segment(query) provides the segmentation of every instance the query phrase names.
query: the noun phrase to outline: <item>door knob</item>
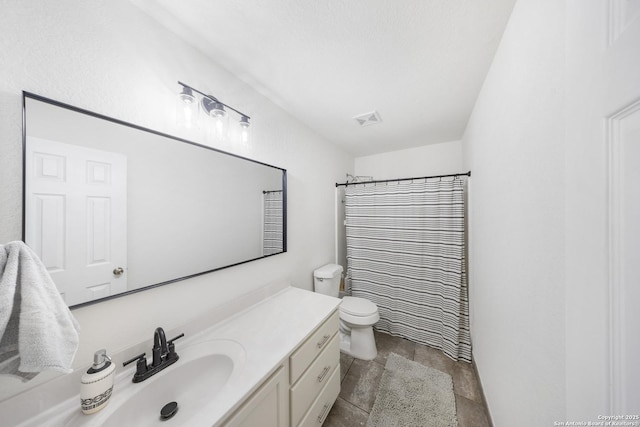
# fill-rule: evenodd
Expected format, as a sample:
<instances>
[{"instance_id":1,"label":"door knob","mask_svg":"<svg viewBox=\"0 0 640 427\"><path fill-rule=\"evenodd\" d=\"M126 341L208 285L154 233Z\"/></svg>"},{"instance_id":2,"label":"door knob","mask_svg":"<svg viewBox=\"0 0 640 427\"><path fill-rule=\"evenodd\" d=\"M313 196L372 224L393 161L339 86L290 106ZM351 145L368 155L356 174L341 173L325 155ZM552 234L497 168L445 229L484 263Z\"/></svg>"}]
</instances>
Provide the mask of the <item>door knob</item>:
<instances>
[{"instance_id":1,"label":"door knob","mask_svg":"<svg viewBox=\"0 0 640 427\"><path fill-rule=\"evenodd\" d=\"M119 267L113 270L113 272L114 276L119 277L124 273L124 269L121 267Z\"/></svg>"}]
</instances>

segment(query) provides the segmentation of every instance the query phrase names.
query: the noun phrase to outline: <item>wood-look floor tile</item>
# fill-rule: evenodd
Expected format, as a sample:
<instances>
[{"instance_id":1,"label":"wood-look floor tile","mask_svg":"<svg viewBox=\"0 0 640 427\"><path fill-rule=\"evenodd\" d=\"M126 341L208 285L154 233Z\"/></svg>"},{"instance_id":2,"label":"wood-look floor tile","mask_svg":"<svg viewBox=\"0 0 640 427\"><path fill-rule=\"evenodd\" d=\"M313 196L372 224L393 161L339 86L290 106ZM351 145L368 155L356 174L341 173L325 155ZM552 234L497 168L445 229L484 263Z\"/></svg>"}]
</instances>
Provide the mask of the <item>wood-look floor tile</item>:
<instances>
[{"instance_id":1,"label":"wood-look floor tile","mask_svg":"<svg viewBox=\"0 0 640 427\"><path fill-rule=\"evenodd\" d=\"M482 393L475 372L470 364L463 362L457 362L454 368L454 372L452 376L454 385L454 393L480 404L483 404Z\"/></svg>"},{"instance_id":2,"label":"wood-look floor tile","mask_svg":"<svg viewBox=\"0 0 640 427\"><path fill-rule=\"evenodd\" d=\"M410 360L413 360L415 344L411 341L400 337L396 337L382 332L374 331L374 335L378 352L375 361L385 366L388 355L392 352L397 354Z\"/></svg>"},{"instance_id":3,"label":"wood-look floor tile","mask_svg":"<svg viewBox=\"0 0 640 427\"><path fill-rule=\"evenodd\" d=\"M458 423L458 427L491 427L487 413L484 405L456 394L456 404Z\"/></svg>"},{"instance_id":4,"label":"wood-look floor tile","mask_svg":"<svg viewBox=\"0 0 640 427\"><path fill-rule=\"evenodd\" d=\"M322 427L348 427L365 426L367 422L369 414L368 413L339 397L334 404Z\"/></svg>"},{"instance_id":5,"label":"wood-look floor tile","mask_svg":"<svg viewBox=\"0 0 640 427\"><path fill-rule=\"evenodd\" d=\"M449 374L453 379L459 427L491 427L490 419L482 395L475 371L471 365L464 362L455 362L438 350L383 333L375 332L379 355L375 361L363 361L340 353L342 383L340 395L323 426L334 427L345 427L364 426L377 396L380 381L388 354L394 352L406 358Z\"/></svg>"},{"instance_id":6,"label":"wood-look floor tile","mask_svg":"<svg viewBox=\"0 0 640 427\"><path fill-rule=\"evenodd\" d=\"M343 381L345 376L354 360L354 358L341 352L340 355L340 377L341 375L340 381L342 382Z\"/></svg>"},{"instance_id":7,"label":"wood-look floor tile","mask_svg":"<svg viewBox=\"0 0 640 427\"><path fill-rule=\"evenodd\" d=\"M414 360L415 361L425 366L431 367L446 373L453 377L456 369L456 362L447 356L442 351L420 344L416 344Z\"/></svg>"},{"instance_id":8,"label":"wood-look floor tile","mask_svg":"<svg viewBox=\"0 0 640 427\"><path fill-rule=\"evenodd\" d=\"M381 377L384 370L384 366L374 361L364 361L356 358L351 365L342 383L341 388L340 397L350 403L367 412L370 412L376 397Z\"/></svg>"}]
</instances>

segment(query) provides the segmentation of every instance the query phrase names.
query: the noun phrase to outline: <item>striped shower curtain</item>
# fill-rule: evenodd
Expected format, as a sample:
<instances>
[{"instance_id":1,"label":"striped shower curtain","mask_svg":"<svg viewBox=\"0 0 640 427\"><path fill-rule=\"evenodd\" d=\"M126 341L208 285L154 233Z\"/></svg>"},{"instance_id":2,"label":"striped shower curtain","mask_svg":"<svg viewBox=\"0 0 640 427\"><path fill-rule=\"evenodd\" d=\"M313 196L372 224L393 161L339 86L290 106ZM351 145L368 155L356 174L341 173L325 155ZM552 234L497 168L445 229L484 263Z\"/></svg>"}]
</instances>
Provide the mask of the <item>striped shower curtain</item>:
<instances>
[{"instance_id":1,"label":"striped shower curtain","mask_svg":"<svg viewBox=\"0 0 640 427\"><path fill-rule=\"evenodd\" d=\"M471 347L469 327L469 311L466 269L464 179L456 178L435 181L423 180L419 182L405 181L383 184L360 184L346 187L345 196L347 250L347 283L352 295L369 299L379 306L380 318L375 329L441 350L452 359L471 362Z\"/></svg>"},{"instance_id":2,"label":"striped shower curtain","mask_svg":"<svg viewBox=\"0 0 640 427\"><path fill-rule=\"evenodd\" d=\"M264 214L263 235L263 254L264 256L283 252L283 199L281 190L275 191L263 191L263 201L264 205L263 210Z\"/></svg>"}]
</instances>

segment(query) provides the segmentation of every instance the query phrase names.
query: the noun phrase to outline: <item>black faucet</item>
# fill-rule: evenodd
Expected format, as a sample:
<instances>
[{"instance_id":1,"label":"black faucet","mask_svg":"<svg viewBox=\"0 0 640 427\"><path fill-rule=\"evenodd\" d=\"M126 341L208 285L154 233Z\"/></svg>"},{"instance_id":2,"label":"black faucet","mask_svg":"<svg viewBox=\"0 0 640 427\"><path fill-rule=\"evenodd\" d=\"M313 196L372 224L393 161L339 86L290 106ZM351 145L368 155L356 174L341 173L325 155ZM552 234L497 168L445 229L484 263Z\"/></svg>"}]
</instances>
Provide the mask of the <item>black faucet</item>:
<instances>
[{"instance_id":1,"label":"black faucet","mask_svg":"<svg viewBox=\"0 0 640 427\"><path fill-rule=\"evenodd\" d=\"M175 350L175 346L174 341L185 336L183 333L167 341L163 328L159 327L154 331L154 344L152 350L152 361L151 365L147 365L146 353L143 353L123 363L123 367L135 361L136 361L136 371L132 380L135 383L143 381L164 369L177 361L179 357Z\"/></svg>"},{"instance_id":2,"label":"black faucet","mask_svg":"<svg viewBox=\"0 0 640 427\"><path fill-rule=\"evenodd\" d=\"M154 333L154 345L152 351L152 366L157 367L163 363L163 359L168 353L168 348L165 333L162 327L158 327Z\"/></svg>"}]
</instances>

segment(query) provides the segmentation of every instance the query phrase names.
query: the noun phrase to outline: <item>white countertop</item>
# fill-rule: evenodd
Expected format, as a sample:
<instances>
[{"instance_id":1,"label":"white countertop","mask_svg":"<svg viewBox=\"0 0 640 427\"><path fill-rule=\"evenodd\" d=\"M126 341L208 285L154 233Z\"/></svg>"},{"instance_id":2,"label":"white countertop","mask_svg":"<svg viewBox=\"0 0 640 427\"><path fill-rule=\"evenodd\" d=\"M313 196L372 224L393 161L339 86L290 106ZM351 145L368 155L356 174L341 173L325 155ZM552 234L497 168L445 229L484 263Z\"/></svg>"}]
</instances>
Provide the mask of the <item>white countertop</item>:
<instances>
[{"instance_id":1,"label":"white countertop","mask_svg":"<svg viewBox=\"0 0 640 427\"><path fill-rule=\"evenodd\" d=\"M197 342L220 339L236 341L244 348L246 355L244 364L212 402L208 403L201 413L206 415L202 420L204 426L219 425L288 358L291 353L326 319L338 308L340 300L335 298L292 287L288 287L244 309L236 314L201 331L176 342L176 352L180 355L180 348ZM95 425L100 418L99 413L86 416L79 416L79 394L25 422L19 426L56 426ZM121 371L117 376L112 399L117 398L118 383L129 382L136 368L132 367ZM190 419L189 426L201 425L196 420ZM170 365L166 371L172 370Z\"/></svg>"}]
</instances>

